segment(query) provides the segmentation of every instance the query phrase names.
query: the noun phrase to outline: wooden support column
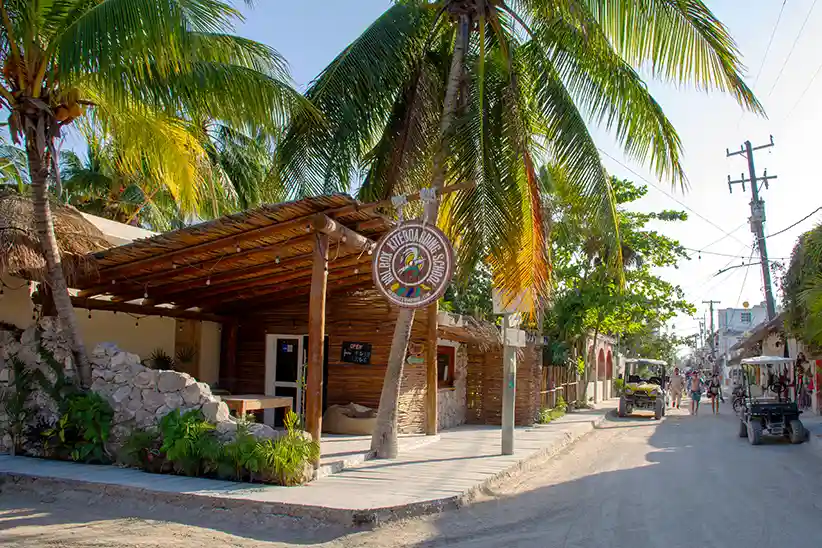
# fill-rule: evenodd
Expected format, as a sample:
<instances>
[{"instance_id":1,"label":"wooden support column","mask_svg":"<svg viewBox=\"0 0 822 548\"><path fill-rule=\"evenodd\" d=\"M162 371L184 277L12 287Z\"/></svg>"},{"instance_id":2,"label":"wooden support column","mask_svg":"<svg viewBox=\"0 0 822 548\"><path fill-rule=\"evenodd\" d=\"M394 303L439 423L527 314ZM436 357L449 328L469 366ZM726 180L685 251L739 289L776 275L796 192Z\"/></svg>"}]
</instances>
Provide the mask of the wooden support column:
<instances>
[{"instance_id":1,"label":"wooden support column","mask_svg":"<svg viewBox=\"0 0 822 548\"><path fill-rule=\"evenodd\" d=\"M426 399L425 403L426 411L426 435L436 435L438 430L438 377L437 354L438 312L438 302L436 301L427 307L427 322L426 361Z\"/></svg>"},{"instance_id":2,"label":"wooden support column","mask_svg":"<svg viewBox=\"0 0 822 548\"><path fill-rule=\"evenodd\" d=\"M308 361L307 366L306 393L306 428L314 440L320 442L321 433L323 380L323 359L325 332L325 316L328 270L328 254L329 238L327 234L317 232L314 243L313 262L309 303Z\"/></svg>"}]
</instances>

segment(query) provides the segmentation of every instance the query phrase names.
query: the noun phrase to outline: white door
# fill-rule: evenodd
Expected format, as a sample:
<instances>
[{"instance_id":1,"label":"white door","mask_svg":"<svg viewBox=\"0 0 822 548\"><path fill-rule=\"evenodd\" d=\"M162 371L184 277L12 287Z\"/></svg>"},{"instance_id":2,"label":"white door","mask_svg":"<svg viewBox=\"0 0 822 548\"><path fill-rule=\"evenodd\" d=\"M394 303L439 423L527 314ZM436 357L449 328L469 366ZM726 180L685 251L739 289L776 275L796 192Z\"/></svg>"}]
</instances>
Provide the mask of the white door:
<instances>
[{"instance_id":1,"label":"white door","mask_svg":"<svg viewBox=\"0 0 822 548\"><path fill-rule=\"evenodd\" d=\"M270 395L290 397L293 401L293 409L298 415L302 415L302 380L304 376L305 361L302 335L287 335L267 334L266 338L265 357L265 394ZM265 424L275 425L275 420L280 425L282 419L275 415L275 410L265 410Z\"/></svg>"}]
</instances>

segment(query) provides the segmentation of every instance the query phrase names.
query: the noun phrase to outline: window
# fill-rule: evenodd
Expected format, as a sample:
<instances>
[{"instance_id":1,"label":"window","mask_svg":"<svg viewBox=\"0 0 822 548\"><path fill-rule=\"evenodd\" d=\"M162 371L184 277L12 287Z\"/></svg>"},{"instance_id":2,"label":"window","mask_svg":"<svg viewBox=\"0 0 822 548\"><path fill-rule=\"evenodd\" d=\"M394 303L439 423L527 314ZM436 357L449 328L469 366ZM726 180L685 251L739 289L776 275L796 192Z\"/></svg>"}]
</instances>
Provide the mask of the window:
<instances>
[{"instance_id":1,"label":"window","mask_svg":"<svg viewBox=\"0 0 822 548\"><path fill-rule=\"evenodd\" d=\"M447 346L438 346L437 351L438 384L438 388L450 388L454 386L455 374L455 362L456 348Z\"/></svg>"},{"instance_id":2,"label":"window","mask_svg":"<svg viewBox=\"0 0 822 548\"><path fill-rule=\"evenodd\" d=\"M742 323L751 323L752 319L752 313L749 311L743 311L740 318Z\"/></svg>"}]
</instances>

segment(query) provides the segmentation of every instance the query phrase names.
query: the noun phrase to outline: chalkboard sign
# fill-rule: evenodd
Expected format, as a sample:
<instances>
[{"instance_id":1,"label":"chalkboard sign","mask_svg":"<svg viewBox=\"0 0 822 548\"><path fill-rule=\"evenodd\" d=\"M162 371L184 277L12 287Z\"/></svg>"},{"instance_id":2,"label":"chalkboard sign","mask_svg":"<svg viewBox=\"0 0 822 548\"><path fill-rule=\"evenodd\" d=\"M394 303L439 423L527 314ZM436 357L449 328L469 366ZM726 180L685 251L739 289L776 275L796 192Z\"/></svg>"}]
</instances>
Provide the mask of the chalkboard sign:
<instances>
[{"instance_id":1,"label":"chalkboard sign","mask_svg":"<svg viewBox=\"0 0 822 548\"><path fill-rule=\"evenodd\" d=\"M370 343L350 342L342 342L341 361L343 362L366 365L366 364L370 364L372 347Z\"/></svg>"}]
</instances>

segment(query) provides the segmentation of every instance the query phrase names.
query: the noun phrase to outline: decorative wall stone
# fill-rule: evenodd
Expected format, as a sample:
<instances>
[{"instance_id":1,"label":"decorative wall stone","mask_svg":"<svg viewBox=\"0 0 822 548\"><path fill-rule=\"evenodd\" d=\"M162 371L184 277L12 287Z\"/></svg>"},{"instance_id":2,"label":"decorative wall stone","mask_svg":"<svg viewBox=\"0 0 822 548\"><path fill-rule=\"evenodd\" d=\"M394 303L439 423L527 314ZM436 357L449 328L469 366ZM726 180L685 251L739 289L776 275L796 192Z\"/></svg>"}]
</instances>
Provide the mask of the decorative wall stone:
<instances>
[{"instance_id":1,"label":"decorative wall stone","mask_svg":"<svg viewBox=\"0 0 822 548\"><path fill-rule=\"evenodd\" d=\"M93 379L91 390L106 398L114 410L112 430L112 445L115 449L136 428L156 427L162 417L174 409L179 409L183 412L200 408L207 420L216 423L221 439L229 440L236 434L237 422L230 415L226 404L212 394L208 384L197 381L188 374L171 371L156 371L143 366L138 355L122 351L115 345L106 342L93 349L90 358ZM43 360L38 351L38 344L50 351L69 377L76 375L70 343L55 319L47 318L40 321L38 328L32 327L20 334L0 330L0 390L10 389L10 358L17 356L27 367L40 369L48 376L54 376L50 367ZM36 412L35 420L44 420L52 425L59 419L58 404L40 390L35 390L30 405ZM9 451L11 440L7 434L8 420L0 413L0 453ZM257 438L275 438L280 434L268 425L254 425L248 429Z\"/></svg>"}]
</instances>

